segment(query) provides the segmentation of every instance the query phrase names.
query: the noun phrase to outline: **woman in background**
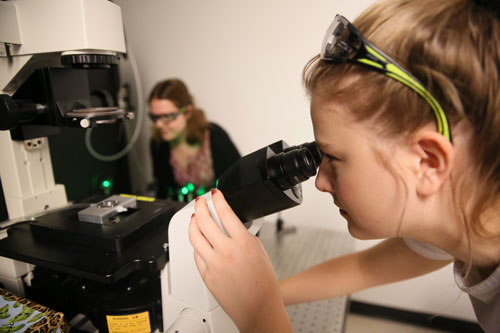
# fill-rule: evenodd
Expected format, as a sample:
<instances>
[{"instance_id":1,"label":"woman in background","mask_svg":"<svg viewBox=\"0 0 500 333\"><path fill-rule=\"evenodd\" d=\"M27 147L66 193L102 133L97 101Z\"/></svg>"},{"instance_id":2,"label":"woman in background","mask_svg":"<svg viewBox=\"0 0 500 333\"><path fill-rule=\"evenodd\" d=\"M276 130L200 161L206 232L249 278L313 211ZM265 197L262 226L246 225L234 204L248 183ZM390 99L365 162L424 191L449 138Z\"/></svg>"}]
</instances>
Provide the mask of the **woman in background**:
<instances>
[{"instance_id":1,"label":"woman in background","mask_svg":"<svg viewBox=\"0 0 500 333\"><path fill-rule=\"evenodd\" d=\"M218 125L208 122L203 111L196 107L186 85L180 79L167 79L156 84L149 95L149 115L153 123L152 139L150 144L156 188L156 197L183 200L183 196L189 194L188 191L197 195L215 186L216 180L230 165L240 158L240 154L227 133Z\"/></svg>"}]
</instances>

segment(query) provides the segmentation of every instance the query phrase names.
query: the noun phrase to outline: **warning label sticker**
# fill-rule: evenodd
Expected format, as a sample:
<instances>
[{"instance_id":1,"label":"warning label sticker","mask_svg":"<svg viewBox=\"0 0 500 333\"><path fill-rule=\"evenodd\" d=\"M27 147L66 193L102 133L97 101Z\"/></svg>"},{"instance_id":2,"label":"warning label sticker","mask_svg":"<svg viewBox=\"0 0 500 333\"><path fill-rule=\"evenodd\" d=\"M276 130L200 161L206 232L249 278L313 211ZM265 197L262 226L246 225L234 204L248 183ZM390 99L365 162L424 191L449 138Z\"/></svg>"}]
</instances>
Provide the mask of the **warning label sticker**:
<instances>
[{"instance_id":1,"label":"warning label sticker","mask_svg":"<svg viewBox=\"0 0 500 333\"><path fill-rule=\"evenodd\" d=\"M150 333L151 329L148 312L139 313L127 315L113 316L108 315L106 316L109 332L110 333Z\"/></svg>"}]
</instances>

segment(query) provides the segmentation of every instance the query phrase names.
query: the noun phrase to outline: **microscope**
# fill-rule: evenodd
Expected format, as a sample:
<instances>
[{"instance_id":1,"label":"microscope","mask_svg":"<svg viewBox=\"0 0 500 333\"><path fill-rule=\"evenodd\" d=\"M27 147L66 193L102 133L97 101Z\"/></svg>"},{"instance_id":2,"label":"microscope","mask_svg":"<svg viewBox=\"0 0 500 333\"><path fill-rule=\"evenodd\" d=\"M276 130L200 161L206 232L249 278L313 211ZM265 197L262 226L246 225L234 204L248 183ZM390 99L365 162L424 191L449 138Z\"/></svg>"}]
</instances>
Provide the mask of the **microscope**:
<instances>
[{"instance_id":1,"label":"microscope","mask_svg":"<svg viewBox=\"0 0 500 333\"><path fill-rule=\"evenodd\" d=\"M121 121L134 115L116 108L116 90L118 86L118 78L113 70L118 54L126 52L120 8L111 2L99 0L81 1L76 0L66 1L59 0L35 1L12 0L0 2L0 145L2 152L2 162L0 166L3 200L10 220L21 218L68 205L64 185L55 184L47 137L58 133L60 126L91 127L101 123ZM31 271L29 266L1 258L2 271L1 278L3 285L20 294L24 294L20 277Z\"/></svg>"},{"instance_id":2,"label":"microscope","mask_svg":"<svg viewBox=\"0 0 500 333\"><path fill-rule=\"evenodd\" d=\"M107 0L10 0L0 2L0 147L2 154L0 177L8 221L3 223L0 238L0 282L5 289L65 313L68 317L85 315L99 331L119 332L125 328L139 332L165 331L170 332L237 332L235 325L219 306L204 284L194 262L193 250L188 237L188 222L194 210L194 202L184 203L125 194L113 195L92 203L68 203L64 184L55 184L47 137L58 133L63 126L90 128L133 119L135 115L117 107L118 76L116 70L117 57L126 52L120 7ZM263 217L298 205L302 202L301 182L315 175L322 157L314 142L290 147L283 141L278 141L243 157L221 175L218 181L218 187L234 211L252 233L257 233ZM205 195L213 216L222 229L208 191Z\"/></svg>"}]
</instances>

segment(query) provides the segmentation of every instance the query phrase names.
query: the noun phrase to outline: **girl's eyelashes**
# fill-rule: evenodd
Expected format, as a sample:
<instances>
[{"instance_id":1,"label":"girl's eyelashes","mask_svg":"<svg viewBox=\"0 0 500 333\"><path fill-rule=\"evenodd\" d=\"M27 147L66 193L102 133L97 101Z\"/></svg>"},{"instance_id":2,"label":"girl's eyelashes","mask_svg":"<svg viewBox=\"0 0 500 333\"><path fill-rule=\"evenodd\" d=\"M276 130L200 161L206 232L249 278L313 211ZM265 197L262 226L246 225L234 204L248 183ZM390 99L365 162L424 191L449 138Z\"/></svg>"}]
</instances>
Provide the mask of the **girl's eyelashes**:
<instances>
[{"instance_id":1,"label":"girl's eyelashes","mask_svg":"<svg viewBox=\"0 0 500 333\"><path fill-rule=\"evenodd\" d=\"M324 160L328 162L335 161L341 160L340 159L338 156L330 154L326 152L322 149L320 149L322 155ZM328 149L330 152L331 154L331 151L332 150Z\"/></svg>"},{"instance_id":2,"label":"girl's eyelashes","mask_svg":"<svg viewBox=\"0 0 500 333\"><path fill-rule=\"evenodd\" d=\"M338 160L338 158L332 155L326 154L327 153L322 153L324 159L325 159L329 162L331 161Z\"/></svg>"}]
</instances>

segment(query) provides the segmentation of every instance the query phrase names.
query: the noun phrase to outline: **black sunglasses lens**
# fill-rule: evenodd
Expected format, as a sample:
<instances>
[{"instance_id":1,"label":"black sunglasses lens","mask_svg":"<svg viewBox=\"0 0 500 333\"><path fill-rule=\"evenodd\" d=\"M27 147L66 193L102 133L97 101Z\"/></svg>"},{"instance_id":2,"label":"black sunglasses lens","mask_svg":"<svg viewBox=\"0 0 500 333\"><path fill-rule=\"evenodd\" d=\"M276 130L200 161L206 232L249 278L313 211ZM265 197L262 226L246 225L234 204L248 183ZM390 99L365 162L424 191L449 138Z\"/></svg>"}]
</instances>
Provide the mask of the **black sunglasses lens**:
<instances>
[{"instance_id":1,"label":"black sunglasses lens","mask_svg":"<svg viewBox=\"0 0 500 333\"><path fill-rule=\"evenodd\" d=\"M362 37L356 33L356 29L351 25L349 21L342 16L337 15L328 30L325 39L323 46L322 57L329 60L343 61L355 58L358 51L361 47L362 41Z\"/></svg>"},{"instance_id":2,"label":"black sunglasses lens","mask_svg":"<svg viewBox=\"0 0 500 333\"><path fill-rule=\"evenodd\" d=\"M177 118L179 114L177 113L174 113L170 114L166 114L158 116L150 114L148 114L149 117L154 124L158 119L163 119L167 121L171 121L176 119Z\"/></svg>"}]
</instances>

